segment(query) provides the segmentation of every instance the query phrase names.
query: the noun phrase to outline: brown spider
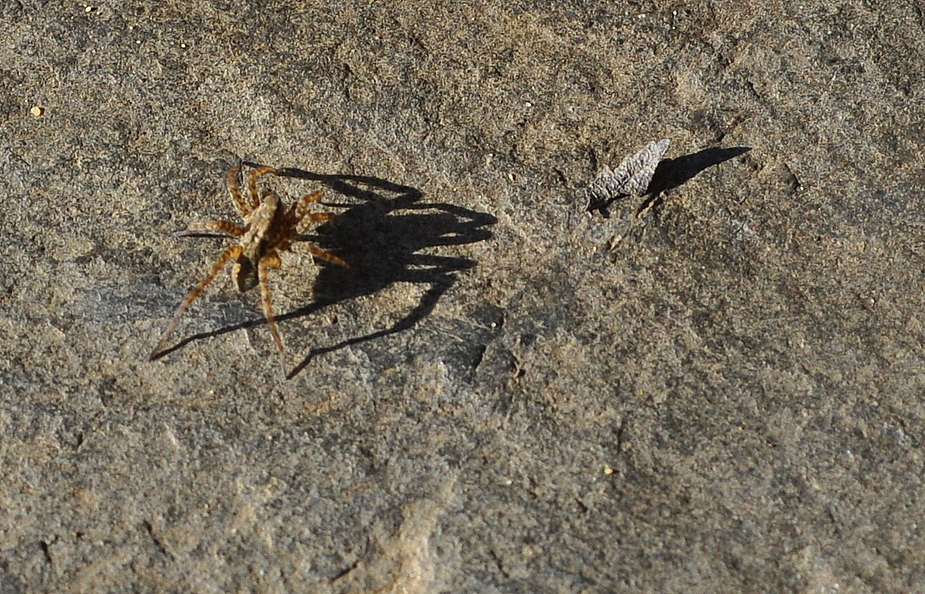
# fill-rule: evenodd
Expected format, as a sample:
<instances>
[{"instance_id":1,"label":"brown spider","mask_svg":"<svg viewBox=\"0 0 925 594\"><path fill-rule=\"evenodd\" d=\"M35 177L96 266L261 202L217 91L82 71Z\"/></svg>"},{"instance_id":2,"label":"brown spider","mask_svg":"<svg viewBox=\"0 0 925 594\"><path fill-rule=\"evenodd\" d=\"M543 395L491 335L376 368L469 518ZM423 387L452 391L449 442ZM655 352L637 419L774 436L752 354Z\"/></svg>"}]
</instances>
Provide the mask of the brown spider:
<instances>
[{"instance_id":1,"label":"brown spider","mask_svg":"<svg viewBox=\"0 0 925 594\"><path fill-rule=\"evenodd\" d=\"M182 315L229 261L234 260L232 274L239 291L244 292L260 284L263 309L272 334L279 351L284 378L286 374L285 349L273 316L268 270L281 267L280 252L292 250L292 242L313 223L329 220L337 215L333 213L308 213L309 205L321 197L322 191L317 191L304 197L287 209L279 197L270 192L258 193L257 178L265 174L278 172L275 168L265 166L254 169L247 178L249 194L246 200L238 185L239 165L229 171L227 180L231 196L245 223L243 228L229 221L223 220L194 223L176 236L192 236L213 233L238 238L238 243L222 252L209 272L181 303L167 329L150 356L151 360L159 358L167 340L175 330ZM341 266L349 267L343 260L311 244L306 244L308 251L314 256Z\"/></svg>"}]
</instances>

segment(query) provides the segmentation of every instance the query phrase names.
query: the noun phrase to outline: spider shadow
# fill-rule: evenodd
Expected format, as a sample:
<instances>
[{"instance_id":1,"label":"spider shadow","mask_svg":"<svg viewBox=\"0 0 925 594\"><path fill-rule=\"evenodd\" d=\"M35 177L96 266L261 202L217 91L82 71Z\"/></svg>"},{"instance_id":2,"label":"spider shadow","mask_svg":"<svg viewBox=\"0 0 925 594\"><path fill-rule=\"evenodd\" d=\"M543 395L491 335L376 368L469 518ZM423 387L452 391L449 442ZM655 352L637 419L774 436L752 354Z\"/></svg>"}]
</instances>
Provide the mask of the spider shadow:
<instances>
[{"instance_id":1,"label":"spider shadow","mask_svg":"<svg viewBox=\"0 0 925 594\"><path fill-rule=\"evenodd\" d=\"M302 316L342 301L379 292L397 282L429 285L418 304L406 315L391 327L324 347L315 347L288 376L293 378L318 355L407 330L431 313L437 302L456 281L456 273L474 267L477 263L469 258L433 255L419 252L435 247L467 244L491 239L492 235L487 227L498 222L494 216L445 203L423 203L420 190L368 176L326 175L294 169L282 169L277 175L317 181L339 193L359 201L330 224L319 227L311 238L323 249L330 250L349 263L351 267L325 266L320 270L315 287L316 298L313 303L287 314L286 319Z\"/></svg>"},{"instance_id":2,"label":"spider shadow","mask_svg":"<svg viewBox=\"0 0 925 594\"><path fill-rule=\"evenodd\" d=\"M308 241L348 262L349 269L315 260L320 264L314 287L315 298L312 303L275 318L279 321L291 320L309 315L338 303L379 292L397 282L420 284L428 287L414 308L392 326L366 335L350 338L329 346L312 348L308 355L286 376L292 379L305 368L315 356L410 329L431 313L437 302L455 282L457 273L475 266L476 262L468 258L432 255L425 252L430 248L472 243L492 238L489 226L498 222L494 216L450 204L421 202L422 192L416 188L369 176L319 174L293 168L277 170L277 176L315 181L350 199L349 203L323 202L328 206L347 207L336 218L313 229L312 233L301 236L299 240ZM254 320L187 337L172 347L159 353L158 358L176 350L192 341L267 324L266 320Z\"/></svg>"},{"instance_id":3,"label":"spider shadow","mask_svg":"<svg viewBox=\"0 0 925 594\"><path fill-rule=\"evenodd\" d=\"M663 193L682 185L703 171L711 167L750 151L752 147L734 147L728 148L712 147L687 155L671 159L665 159L659 162L645 194L645 198L636 210L635 216L660 205L664 200ZM589 212L598 211L606 218L610 217L609 207L616 201L627 196L617 196L606 200L592 200L588 207Z\"/></svg>"}]
</instances>

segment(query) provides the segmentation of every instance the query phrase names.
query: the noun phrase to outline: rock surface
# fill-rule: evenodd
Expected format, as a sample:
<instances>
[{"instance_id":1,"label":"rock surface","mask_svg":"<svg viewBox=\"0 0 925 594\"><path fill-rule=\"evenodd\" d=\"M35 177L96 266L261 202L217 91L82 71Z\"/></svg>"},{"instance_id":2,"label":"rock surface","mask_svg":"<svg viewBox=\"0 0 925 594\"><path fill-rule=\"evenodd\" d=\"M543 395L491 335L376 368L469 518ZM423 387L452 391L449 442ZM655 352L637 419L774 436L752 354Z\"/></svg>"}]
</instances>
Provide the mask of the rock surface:
<instances>
[{"instance_id":1,"label":"rock surface","mask_svg":"<svg viewBox=\"0 0 925 594\"><path fill-rule=\"evenodd\" d=\"M914 2L770 3L587 2L365 3L150 2L86 4L17 0L0 6L0 186L4 200L0 215L0 592L862 592L925 591L923 441L925 437L922 233L925 228L925 18ZM342 213L310 238L352 264L349 270L314 263L303 249L273 274L274 301L292 372L284 382L256 290L239 295L225 272L185 314L171 352L153 363L147 357L185 293L200 279L227 242L171 236L194 221L236 217L223 177L240 160L291 169L266 183L288 201L323 187L325 209ZM672 141L648 196L621 199L590 211L585 189L598 172L660 137Z\"/></svg>"}]
</instances>

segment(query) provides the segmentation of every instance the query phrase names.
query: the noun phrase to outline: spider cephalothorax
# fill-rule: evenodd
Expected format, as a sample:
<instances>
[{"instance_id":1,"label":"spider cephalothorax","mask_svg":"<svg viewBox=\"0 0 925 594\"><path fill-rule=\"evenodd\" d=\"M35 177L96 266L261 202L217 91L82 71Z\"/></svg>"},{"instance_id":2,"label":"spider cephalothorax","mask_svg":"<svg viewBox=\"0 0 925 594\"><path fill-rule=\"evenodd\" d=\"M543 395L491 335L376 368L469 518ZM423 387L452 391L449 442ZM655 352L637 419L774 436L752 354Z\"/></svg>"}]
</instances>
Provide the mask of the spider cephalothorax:
<instances>
[{"instance_id":1,"label":"spider cephalothorax","mask_svg":"<svg viewBox=\"0 0 925 594\"><path fill-rule=\"evenodd\" d=\"M308 206L322 196L321 190L310 194L288 207L272 192L258 193L257 178L267 173L277 173L273 167L260 167L253 170L248 177L248 196L242 194L238 182L240 167L235 166L228 173L228 186L236 207L244 220L244 228L226 220L211 221L192 224L178 236L217 234L237 238L239 242L221 253L209 272L181 303L167 329L152 353L151 359L157 359L183 314L207 286L230 261L234 260L232 274L239 291L244 292L260 284L264 312L277 347L285 376L285 349L273 316L268 271L281 265L280 252L292 250L293 241L313 223L328 220L334 217L334 213L311 213ZM305 243L307 250L314 256L342 266L348 266L343 260L313 245Z\"/></svg>"}]
</instances>

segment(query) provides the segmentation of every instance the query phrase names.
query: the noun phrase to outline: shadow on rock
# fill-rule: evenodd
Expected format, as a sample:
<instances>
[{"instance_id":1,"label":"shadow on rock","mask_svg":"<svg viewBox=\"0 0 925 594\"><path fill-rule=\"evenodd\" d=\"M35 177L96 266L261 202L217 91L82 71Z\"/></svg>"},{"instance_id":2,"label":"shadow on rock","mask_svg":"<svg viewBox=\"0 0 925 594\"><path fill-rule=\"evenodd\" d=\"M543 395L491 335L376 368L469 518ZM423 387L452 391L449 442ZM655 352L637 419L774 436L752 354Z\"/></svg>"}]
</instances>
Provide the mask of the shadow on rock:
<instances>
[{"instance_id":1,"label":"shadow on rock","mask_svg":"<svg viewBox=\"0 0 925 594\"><path fill-rule=\"evenodd\" d=\"M636 210L636 216L661 203L663 192L679 187L703 171L711 167L750 151L751 147L734 147L728 148L712 147L695 153L671 159L665 159L659 162L652 179L645 193L646 197ZM610 205L619 198L615 198L605 202L593 202L588 206L589 211L598 211L606 218L610 217L609 209Z\"/></svg>"},{"instance_id":2,"label":"shadow on rock","mask_svg":"<svg viewBox=\"0 0 925 594\"><path fill-rule=\"evenodd\" d=\"M277 175L317 181L343 195L358 200L329 224L323 225L304 237L344 259L351 267L323 266L315 283L315 302L279 318L290 319L306 315L338 302L378 292L397 282L405 282L429 286L416 307L390 328L346 340L332 346L315 348L288 376L297 375L314 356L409 329L429 314L439 299L455 282L457 272L474 267L477 263L469 258L438 256L420 252L434 247L467 244L489 239L492 235L487 227L496 223L496 217L449 204L420 202L422 193L414 188L367 176L323 175L295 169L281 169Z\"/></svg>"}]
</instances>

